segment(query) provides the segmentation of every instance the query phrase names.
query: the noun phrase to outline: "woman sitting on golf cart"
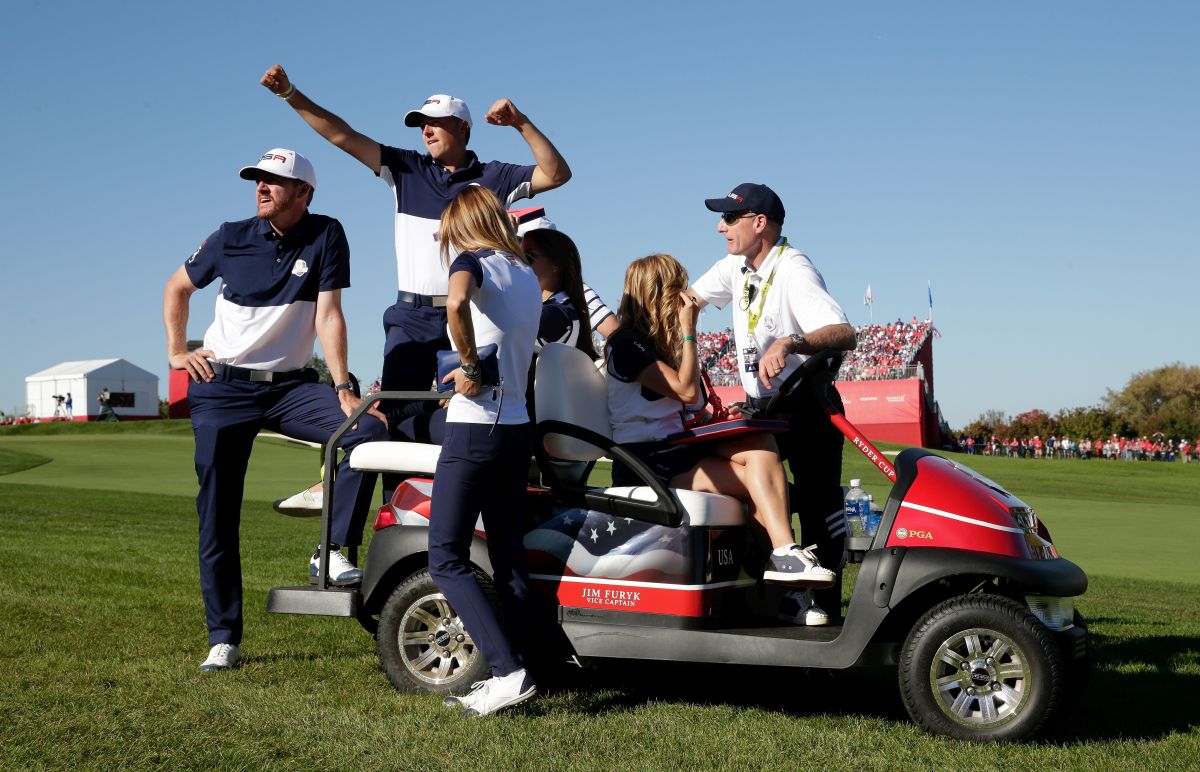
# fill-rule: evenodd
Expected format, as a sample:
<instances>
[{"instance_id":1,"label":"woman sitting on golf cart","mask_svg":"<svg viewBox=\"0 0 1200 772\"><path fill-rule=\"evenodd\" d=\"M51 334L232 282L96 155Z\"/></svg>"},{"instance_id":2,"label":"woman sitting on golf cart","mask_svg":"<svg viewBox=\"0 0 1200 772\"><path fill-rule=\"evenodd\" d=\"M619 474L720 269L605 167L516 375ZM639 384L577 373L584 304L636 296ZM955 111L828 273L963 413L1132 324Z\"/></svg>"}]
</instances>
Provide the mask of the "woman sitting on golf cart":
<instances>
[{"instance_id":1,"label":"woman sitting on golf cart","mask_svg":"<svg viewBox=\"0 0 1200 772\"><path fill-rule=\"evenodd\" d=\"M686 269L671 255L657 254L635 260L626 271L623 296L618 310L619 328L607 342L608 397L614 440L639 457L667 486L728 495L747 503L753 516L766 530L773 548L762 578L767 581L800 586L830 586L835 573L821 566L811 549L797 546L792 532L786 478L773 437L764 433L750 434L719 442L673 445L664 439L683 430L687 406L702 402L702 388L695 338L699 307L685 292L689 284ZM639 478L621 463L613 463L613 483L618 486L641 484ZM819 614L809 614L809 623L819 623Z\"/></svg>"},{"instance_id":2,"label":"woman sitting on golf cart","mask_svg":"<svg viewBox=\"0 0 1200 772\"><path fill-rule=\"evenodd\" d=\"M570 237L559 231L542 228L529 231L523 237L521 246L537 278L542 291L542 306L534 362L531 366L527 398L531 420L536 420L533 399L533 372L536 365L536 355L546 343L560 343L578 348L593 360L597 358L592 342L578 249Z\"/></svg>"}]
</instances>

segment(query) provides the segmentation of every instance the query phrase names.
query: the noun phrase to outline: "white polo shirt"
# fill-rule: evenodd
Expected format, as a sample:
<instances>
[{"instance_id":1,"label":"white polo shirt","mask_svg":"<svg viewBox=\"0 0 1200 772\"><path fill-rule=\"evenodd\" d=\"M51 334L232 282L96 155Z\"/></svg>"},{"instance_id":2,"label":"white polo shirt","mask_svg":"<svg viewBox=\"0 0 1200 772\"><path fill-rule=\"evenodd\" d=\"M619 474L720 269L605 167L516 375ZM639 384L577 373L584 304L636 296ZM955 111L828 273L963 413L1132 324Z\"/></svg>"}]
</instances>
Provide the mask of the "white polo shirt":
<instances>
[{"instance_id":1,"label":"white polo shirt","mask_svg":"<svg viewBox=\"0 0 1200 772\"><path fill-rule=\"evenodd\" d=\"M743 387L748 397L770 397L794 369L808 357L798 354L789 355L787 365L781 374L772 380L772 389L764 389L758 379L757 362L774 341L792 334L805 334L829 325L849 323L845 313L828 291L822 276L806 255L786 244L786 238L781 238L756 272L748 259L739 255L728 255L719 261L691 286L696 294L717 308L723 308L732 301L737 363ZM756 284L758 289L748 307L743 309L744 286L748 283ZM753 335L748 331L751 313L759 315Z\"/></svg>"},{"instance_id":2,"label":"white polo shirt","mask_svg":"<svg viewBox=\"0 0 1200 772\"><path fill-rule=\"evenodd\" d=\"M470 304L476 348L494 343L498 345L499 372L503 382L503 395L492 389L484 389L474 398L455 393L448 404L446 421L451 422L511 425L529 423L526 401L527 383L542 309L541 290L536 276L530 267L509 253L487 250L476 253L463 251L450 267L450 274L460 271L470 272L478 288Z\"/></svg>"}]
</instances>

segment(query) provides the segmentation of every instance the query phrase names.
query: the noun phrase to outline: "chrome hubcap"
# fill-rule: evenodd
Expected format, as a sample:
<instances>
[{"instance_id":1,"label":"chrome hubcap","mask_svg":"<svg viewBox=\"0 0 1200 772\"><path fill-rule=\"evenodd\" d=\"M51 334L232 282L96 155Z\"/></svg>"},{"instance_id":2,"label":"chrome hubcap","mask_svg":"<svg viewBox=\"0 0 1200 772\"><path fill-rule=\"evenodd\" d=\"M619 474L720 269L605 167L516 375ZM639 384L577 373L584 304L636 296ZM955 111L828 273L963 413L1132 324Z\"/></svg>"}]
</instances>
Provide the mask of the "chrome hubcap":
<instances>
[{"instance_id":1,"label":"chrome hubcap","mask_svg":"<svg viewBox=\"0 0 1200 772\"><path fill-rule=\"evenodd\" d=\"M472 665L476 657L481 656L462 622L440 592L424 596L411 605L401 620L398 641L403 663L410 673L423 682L433 685L441 685L453 680Z\"/></svg>"},{"instance_id":2,"label":"chrome hubcap","mask_svg":"<svg viewBox=\"0 0 1200 772\"><path fill-rule=\"evenodd\" d=\"M949 717L957 722L977 727L995 726L1013 720L1027 703L1031 684L1031 673L1028 658L1010 638L996 631L983 628L973 628L956 634L942 643L933 659L929 674L930 684L940 709Z\"/></svg>"}]
</instances>

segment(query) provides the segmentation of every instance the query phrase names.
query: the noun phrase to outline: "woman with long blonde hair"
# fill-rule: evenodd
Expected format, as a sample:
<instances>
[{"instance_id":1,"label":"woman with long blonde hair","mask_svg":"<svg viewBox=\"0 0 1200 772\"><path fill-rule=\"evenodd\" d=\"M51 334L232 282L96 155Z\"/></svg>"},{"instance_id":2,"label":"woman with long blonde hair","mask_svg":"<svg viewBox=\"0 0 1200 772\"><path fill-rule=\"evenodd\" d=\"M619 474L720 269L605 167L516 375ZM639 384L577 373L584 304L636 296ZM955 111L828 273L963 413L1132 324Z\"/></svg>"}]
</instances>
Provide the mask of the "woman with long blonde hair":
<instances>
[{"instance_id":1,"label":"woman with long blonde hair","mask_svg":"<svg viewBox=\"0 0 1200 772\"><path fill-rule=\"evenodd\" d=\"M445 434L434 480L428 537L430 574L458 614L492 669L493 677L477 684L468 695L448 699L469 715L485 715L526 700L536 694L536 686L524 667L527 651L522 638L534 625L523 546L525 483L533 439L525 403L526 381L541 309L541 289L519 246L510 220L493 192L475 185L460 192L443 213L440 225L441 253L450 270L447 309L449 335L462 365L442 379L454 383L454 393L445 412ZM506 611L502 623L478 582L469 554L477 516L482 516L496 589ZM478 351L489 344L497 344L495 373L487 375Z\"/></svg>"},{"instance_id":2,"label":"woman with long blonde hair","mask_svg":"<svg viewBox=\"0 0 1200 772\"><path fill-rule=\"evenodd\" d=\"M774 439L766 433L749 434L720 442L672 445L665 438L684 429L684 414L702 409L703 395L695 338L699 304L687 293L688 271L671 255L655 254L633 261L627 269L619 313L619 328L608 341L606 370L609 384L609 404L615 439L643 461L664 484L673 487L728 495L747 503L755 520L765 529L773 548L763 574L764 580L799 587L830 586L835 574L820 565L811 549L803 549L794 542L786 479ZM640 479L622 464L613 463L614 485L638 485ZM820 615L808 614L806 624L825 624Z\"/></svg>"}]
</instances>

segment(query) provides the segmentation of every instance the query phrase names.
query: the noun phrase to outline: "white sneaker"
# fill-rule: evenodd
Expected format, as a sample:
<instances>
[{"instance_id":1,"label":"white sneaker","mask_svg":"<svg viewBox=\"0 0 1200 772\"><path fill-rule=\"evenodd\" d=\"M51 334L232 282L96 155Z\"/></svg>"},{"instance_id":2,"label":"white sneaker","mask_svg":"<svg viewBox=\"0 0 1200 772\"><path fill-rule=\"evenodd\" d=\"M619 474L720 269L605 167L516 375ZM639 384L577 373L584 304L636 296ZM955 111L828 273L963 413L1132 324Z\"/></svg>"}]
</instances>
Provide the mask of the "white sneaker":
<instances>
[{"instance_id":1,"label":"white sneaker","mask_svg":"<svg viewBox=\"0 0 1200 772\"><path fill-rule=\"evenodd\" d=\"M310 488L295 494L285 499L277 500L272 504L275 510L281 514L294 517L313 517L320 516L323 505L323 489L314 491Z\"/></svg>"},{"instance_id":2,"label":"white sneaker","mask_svg":"<svg viewBox=\"0 0 1200 772\"><path fill-rule=\"evenodd\" d=\"M536 695L537 689L530 675L523 668L502 677L494 677L484 682L469 694L459 700L464 709L463 716L484 716L521 703Z\"/></svg>"},{"instance_id":3,"label":"white sneaker","mask_svg":"<svg viewBox=\"0 0 1200 772\"><path fill-rule=\"evenodd\" d=\"M206 660L200 665L200 669L207 672L228 670L237 666L240 660L240 652L237 645L223 643L212 646Z\"/></svg>"},{"instance_id":4,"label":"white sneaker","mask_svg":"<svg viewBox=\"0 0 1200 772\"><path fill-rule=\"evenodd\" d=\"M470 690L467 694L459 696L452 694L444 697L443 704L449 707L463 707L466 700L474 695L474 693L490 681L491 679L474 682L471 686Z\"/></svg>"},{"instance_id":5,"label":"white sneaker","mask_svg":"<svg viewBox=\"0 0 1200 772\"><path fill-rule=\"evenodd\" d=\"M808 626L823 626L829 624L829 615L816 604L812 590L794 591L786 592L781 601L777 617L782 621L792 624Z\"/></svg>"},{"instance_id":6,"label":"white sneaker","mask_svg":"<svg viewBox=\"0 0 1200 772\"><path fill-rule=\"evenodd\" d=\"M333 586L353 586L361 583L364 573L359 569L343 555L340 550L331 551L329 562L328 575ZM319 573L320 547L318 547L310 560L310 585L318 582Z\"/></svg>"},{"instance_id":7,"label":"white sneaker","mask_svg":"<svg viewBox=\"0 0 1200 772\"><path fill-rule=\"evenodd\" d=\"M763 574L763 581L811 587L828 587L834 584L836 575L833 571L821 566L814 552L815 545L803 548L793 544L784 555L771 554Z\"/></svg>"}]
</instances>

